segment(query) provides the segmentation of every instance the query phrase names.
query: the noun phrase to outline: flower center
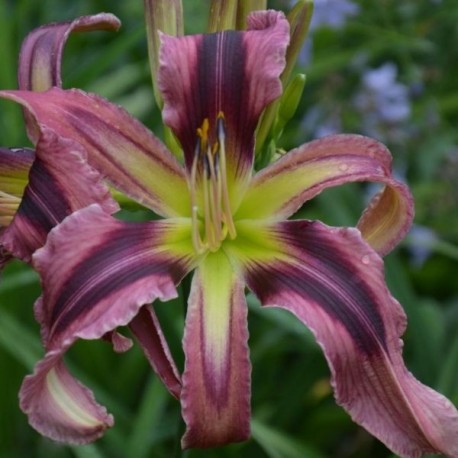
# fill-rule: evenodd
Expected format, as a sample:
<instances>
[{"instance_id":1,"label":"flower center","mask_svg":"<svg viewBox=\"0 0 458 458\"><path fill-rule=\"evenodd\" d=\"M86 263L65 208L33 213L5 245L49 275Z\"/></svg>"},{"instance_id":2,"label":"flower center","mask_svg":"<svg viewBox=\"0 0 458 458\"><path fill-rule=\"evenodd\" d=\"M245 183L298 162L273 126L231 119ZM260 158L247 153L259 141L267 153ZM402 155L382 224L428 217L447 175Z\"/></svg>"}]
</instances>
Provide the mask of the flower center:
<instances>
[{"instance_id":1,"label":"flower center","mask_svg":"<svg viewBox=\"0 0 458 458\"><path fill-rule=\"evenodd\" d=\"M205 118L201 127L197 129L197 142L191 170L190 185L192 212L192 235L194 248L199 255L207 250L216 251L229 233L231 239L235 239L236 233L231 210L227 183L224 116L221 111L217 116L215 141L211 142L209 135L209 119ZM199 185L202 194L200 207L198 201L198 189ZM200 229L203 223L203 236Z\"/></svg>"}]
</instances>

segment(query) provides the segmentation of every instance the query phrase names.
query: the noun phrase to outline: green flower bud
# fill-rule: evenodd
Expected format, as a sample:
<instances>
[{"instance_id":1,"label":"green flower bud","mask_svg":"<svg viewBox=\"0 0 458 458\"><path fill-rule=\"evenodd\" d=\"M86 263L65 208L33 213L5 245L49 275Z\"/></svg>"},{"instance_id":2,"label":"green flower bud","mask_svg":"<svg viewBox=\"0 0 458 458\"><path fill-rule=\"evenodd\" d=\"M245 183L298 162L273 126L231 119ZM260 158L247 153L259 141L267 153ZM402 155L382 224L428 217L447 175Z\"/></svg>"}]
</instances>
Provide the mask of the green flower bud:
<instances>
[{"instance_id":1,"label":"green flower bud","mask_svg":"<svg viewBox=\"0 0 458 458\"><path fill-rule=\"evenodd\" d=\"M208 33L219 32L217 31L236 29L237 13L237 0L212 0L211 2L208 29Z\"/></svg>"},{"instance_id":2,"label":"green flower bud","mask_svg":"<svg viewBox=\"0 0 458 458\"><path fill-rule=\"evenodd\" d=\"M273 136L277 141L280 137L282 132L287 123L293 118L299 104L305 86L306 80L305 74L296 74L286 88L280 100L277 118L276 122L274 126L274 131Z\"/></svg>"},{"instance_id":3,"label":"green flower bud","mask_svg":"<svg viewBox=\"0 0 458 458\"><path fill-rule=\"evenodd\" d=\"M154 94L157 105L161 110L163 103L161 95L157 85L157 73L159 66L159 49L160 43L158 33L160 31L170 35L183 35L183 13L181 0L144 0L144 5L146 26L148 43L148 51Z\"/></svg>"}]
</instances>

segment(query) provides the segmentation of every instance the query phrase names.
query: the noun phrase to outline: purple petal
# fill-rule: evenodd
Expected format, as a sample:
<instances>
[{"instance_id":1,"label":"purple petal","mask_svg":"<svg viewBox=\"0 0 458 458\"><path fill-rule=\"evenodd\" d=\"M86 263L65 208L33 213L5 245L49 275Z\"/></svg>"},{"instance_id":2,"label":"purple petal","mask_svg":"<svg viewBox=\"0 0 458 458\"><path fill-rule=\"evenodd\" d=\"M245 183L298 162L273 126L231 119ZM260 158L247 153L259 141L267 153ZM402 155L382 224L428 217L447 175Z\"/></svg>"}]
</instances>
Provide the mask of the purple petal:
<instances>
[{"instance_id":1,"label":"purple petal","mask_svg":"<svg viewBox=\"0 0 458 458\"><path fill-rule=\"evenodd\" d=\"M181 240L176 242L177 248L172 240L182 228L181 224L167 221L154 221L147 223L133 223L116 220L103 211L98 205L92 205L69 216L50 233L44 247L33 255L33 265L42 277L43 299L37 307L37 316L44 329L44 338L47 348L75 338L96 339L119 326L127 325L138 312L141 306L156 299L168 300L176 296L175 285L191 267L192 257L192 246L184 250Z\"/></svg>"},{"instance_id":2,"label":"purple petal","mask_svg":"<svg viewBox=\"0 0 458 458\"><path fill-rule=\"evenodd\" d=\"M443 453L449 456L458 456L458 411L445 397L420 383L406 368L402 359L402 342L400 338L406 327L406 317L398 302L390 295L384 282L382 260L361 237L359 231L352 229L329 228L318 222L292 221L277 224L273 226L248 230L238 225L239 236L248 237L263 254L243 261L246 281L264 305L275 306L289 310L311 329L324 352L331 369L333 385L337 402L345 408L353 418L400 456L417 457L424 453ZM243 253L234 251L234 255L243 260Z\"/></svg>"},{"instance_id":3,"label":"purple petal","mask_svg":"<svg viewBox=\"0 0 458 458\"><path fill-rule=\"evenodd\" d=\"M164 336L158 319L152 308L148 306L144 306L130 323L129 327L141 345L146 356L152 367L161 380L173 396L179 399L181 390L181 379L170 351Z\"/></svg>"},{"instance_id":4,"label":"purple petal","mask_svg":"<svg viewBox=\"0 0 458 458\"><path fill-rule=\"evenodd\" d=\"M123 353L127 351L131 348L133 344L132 340L115 331L110 331L101 337L107 341L111 343L115 352L119 353Z\"/></svg>"},{"instance_id":5,"label":"purple petal","mask_svg":"<svg viewBox=\"0 0 458 458\"><path fill-rule=\"evenodd\" d=\"M102 433L107 423L99 424L96 433L90 435L75 422L67 421L65 415L73 417L72 410L77 410L82 417L96 417L101 408L96 405L86 390L77 388L77 382L70 382L67 394L65 383L58 383L56 397L64 390L64 415L49 406L49 377L54 378L56 366L66 351L78 338L89 339L101 338L132 321L143 305L156 299L167 300L177 296L175 286L192 266L192 247L187 248L186 241L190 236L190 229L181 222L156 221L149 223L129 223L116 220L94 204L72 214L50 232L46 244L33 255L33 264L42 278L43 296L36 303L35 312L42 329L42 338L47 352L45 358L38 364L34 373L25 380L22 397L22 405L33 426L39 428L40 432L57 440L75 443L83 443L94 439Z\"/></svg>"},{"instance_id":6,"label":"purple petal","mask_svg":"<svg viewBox=\"0 0 458 458\"><path fill-rule=\"evenodd\" d=\"M84 16L68 22L47 24L32 31L24 40L22 44L19 60L18 82L20 90L45 91L54 86L62 87L61 74L61 65L63 50L66 42L71 33L96 30L118 30L121 24L119 20L113 14L101 13L93 16ZM39 132L30 114L25 111L26 126L30 138L35 144L38 140Z\"/></svg>"},{"instance_id":7,"label":"purple petal","mask_svg":"<svg viewBox=\"0 0 458 458\"><path fill-rule=\"evenodd\" d=\"M113 417L107 413L105 408L96 403L92 392L71 376L63 364L59 354L54 352L49 352L44 359L37 364L34 374L25 378L20 391L20 407L28 415L29 423L41 434L54 440L74 444L83 444L94 441L102 435L106 429L113 425Z\"/></svg>"},{"instance_id":8,"label":"purple petal","mask_svg":"<svg viewBox=\"0 0 458 458\"><path fill-rule=\"evenodd\" d=\"M50 230L72 212L93 203L100 203L106 212L115 212L119 208L111 197L107 188L103 183L99 174L88 166L85 160L85 152L80 145L72 141L58 137L52 132L43 127L36 151L36 158L30 171L29 182L25 190L21 203L11 224L6 228L1 240L5 248L16 257L29 262L34 251L43 245Z\"/></svg>"},{"instance_id":9,"label":"purple petal","mask_svg":"<svg viewBox=\"0 0 458 458\"><path fill-rule=\"evenodd\" d=\"M233 177L246 179L251 172L254 143L254 133L260 116L266 105L281 94L282 88L279 77L285 65L285 53L289 38L289 24L282 13L273 11L264 11L251 14L248 19L248 32L229 31L213 34L178 37L162 35L158 81L164 100L163 119L174 131L183 146L187 168L191 168L197 137L196 132L206 117L210 124L210 140L215 142L217 116L221 111L224 115L227 129L226 135L228 160L229 183Z\"/></svg>"},{"instance_id":10,"label":"purple petal","mask_svg":"<svg viewBox=\"0 0 458 458\"><path fill-rule=\"evenodd\" d=\"M53 131L58 135L80 143L87 152L87 159L90 164L124 193L153 209L156 213L166 216L188 215L191 211L187 182L183 168L159 140L144 126L121 108L96 95L77 90L64 90L54 88L46 92L1 91L0 96L20 103L31 113L39 124Z\"/></svg>"},{"instance_id":11,"label":"purple petal","mask_svg":"<svg viewBox=\"0 0 458 458\"><path fill-rule=\"evenodd\" d=\"M281 220L290 216L299 209L301 205L327 188L351 182L362 181L371 181L385 184L384 188L369 204L358 224L363 236L379 254L384 255L391 251L405 235L411 226L413 218L413 199L407 186L393 178L391 167L392 156L384 145L370 138L357 135L342 134L330 136L307 143L288 153L278 160L255 175L248 188L243 201L236 214L236 218L268 218L274 220Z\"/></svg>"},{"instance_id":12,"label":"purple petal","mask_svg":"<svg viewBox=\"0 0 458 458\"><path fill-rule=\"evenodd\" d=\"M251 367L248 355L247 307L245 300L243 284L234 272L226 257L222 252L207 255L205 260L201 262L193 280L190 296L183 344L186 358L181 397L182 412L187 428L182 440L182 448L222 446L228 443L247 440L250 433L250 377Z\"/></svg>"}]
</instances>

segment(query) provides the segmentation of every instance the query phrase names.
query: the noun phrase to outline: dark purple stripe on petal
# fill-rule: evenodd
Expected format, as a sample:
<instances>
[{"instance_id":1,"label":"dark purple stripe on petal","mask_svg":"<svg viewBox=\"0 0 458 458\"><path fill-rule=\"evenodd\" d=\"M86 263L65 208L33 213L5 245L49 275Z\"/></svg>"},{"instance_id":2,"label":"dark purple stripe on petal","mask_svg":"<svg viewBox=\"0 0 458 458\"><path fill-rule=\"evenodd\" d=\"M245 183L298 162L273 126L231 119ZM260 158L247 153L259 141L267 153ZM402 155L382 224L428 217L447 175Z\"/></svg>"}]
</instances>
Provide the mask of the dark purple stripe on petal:
<instances>
[{"instance_id":1,"label":"dark purple stripe on petal","mask_svg":"<svg viewBox=\"0 0 458 458\"><path fill-rule=\"evenodd\" d=\"M119 221L110 216L97 205L92 205L72 214L49 233L45 247L36 252L33 258L34 266L42 277L43 301L38 302L36 314L43 327L43 339L48 349L72 338L98 338L119 326L127 325L138 312L141 306L157 299L168 300L176 296L176 285L191 267L194 253L190 241L188 249L183 237L190 237L190 225L185 222L154 221L146 223L135 223Z\"/></svg>"},{"instance_id":2,"label":"dark purple stripe on petal","mask_svg":"<svg viewBox=\"0 0 458 458\"><path fill-rule=\"evenodd\" d=\"M247 119L242 115L247 109L246 103L248 87L245 83L246 76L244 71L245 53L241 32L227 31L219 34L203 35L199 56L199 78L198 83L200 104L198 105L202 112L195 115L196 125L191 131L191 136L190 140L195 142L195 131L201 125L204 118L208 118L216 129L216 120L220 110L224 113L227 131L227 141L237 142L250 152L254 142L253 135L257 120ZM193 145L189 144L191 154Z\"/></svg>"},{"instance_id":3,"label":"dark purple stripe on petal","mask_svg":"<svg viewBox=\"0 0 458 458\"><path fill-rule=\"evenodd\" d=\"M339 291L333 291L323 286L323 282L318 279L291 265L278 263L275 267L270 266L256 265L253 270L248 269L247 276L247 282L263 303L270 303L269 299L280 287L287 288L287 294L293 296L300 296L310 303L317 303L334 319L342 324L361 350L368 354L378 354L381 347L385 346L385 334L383 324L377 312L369 309L366 313L349 314L344 306L342 308L342 294L349 295L360 304L371 304L375 301L369 294L359 291L352 293L352 289L356 284L351 278L351 272L345 273L341 280L349 280L345 288L340 285Z\"/></svg>"},{"instance_id":4,"label":"dark purple stripe on petal","mask_svg":"<svg viewBox=\"0 0 458 458\"><path fill-rule=\"evenodd\" d=\"M323 308L327 314L340 323L347 331L361 350L369 355L379 353L381 348L386 348L386 335L383 320L376 306L377 302L376 293L361 281L361 272L350 262L345 262L347 255L339 250L338 246L325 234L312 230L313 224L298 221L294 223L301 240L289 236L286 232L278 231L282 241L288 244L288 249L303 251L304 246L307 250L302 253L306 258L306 265L278 261L272 264L257 264L247 271L247 282L260 298L263 303L267 303L281 291L284 295L300 297Z\"/></svg>"},{"instance_id":5,"label":"dark purple stripe on petal","mask_svg":"<svg viewBox=\"0 0 458 458\"><path fill-rule=\"evenodd\" d=\"M11 252L21 259L28 261L35 250L43 245L50 230L70 213L70 207L64 196L60 187L53 176L49 172L41 161L37 159L31 169L28 185L25 190L23 198L13 221L5 232L5 244Z\"/></svg>"},{"instance_id":6,"label":"dark purple stripe on petal","mask_svg":"<svg viewBox=\"0 0 458 458\"><path fill-rule=\"evenodd\" d=\"M52 311L51 321L54 325L56 333L64 332L66 328L82 314L106 297L114 295L119 291L141 279L157 275L165 275L170 276L178 281L185 273L185 267L177 263L171 265L170 258L159 254L155 256L151 256L151 248L154 238L146 223L126 223L105 235L105 243L94 247L84 260L73 269L71 275L63 286ZM118 266L114 270L112 266Z\"/></svg>"},{"instance_id":7,"label":"dark purple stripe on petal","mask_svg":"<svg viewBox=\"0 0 458 458\"><path fill-rule=\"evenodd\" d=\"M25 191L23 199L18 211L18 216L29 220L29 224L33 225L37 232L41 234L41 244L43 244L47 234L56 224L64 219L70 212L70 206L62 192L62 190L55 178L49 172L41 160L36 159L32 168L29 179L29 183Z\"/></svg>"},{"instance_id":8,"label":"dark purple stripe on petal","mask_svg":"<svg viewBox=\"0 0 458 458\"><path fill-rule=\"evenodd\" d=\"M109 212L117 211L118 206L112 199L107 187L102 183L100 175L85 162L85 152L80 145L57 136L52 132L43 127L37 147L36 158L30 171L29 180L17 212L12 222L6 230L3 239L4 246L14 255L28 262L33 252L44 244L49 231L73 211L94 203L100 203L105 210Z\"/></svg>"},{"instance_id":9,"label":"dark purple stripe on petal","mask_svg":"<svg viewBox=\"0 0 458 458\"><path fill-rule=\"evenodd\" d=\"M282 13L267 11L254 14L250 16L248 32L226 31L214 34L179 37L162 36L162 41L158 81L164 100L163 119L173 130L183 146L187 168L191 167L196 141L196 131L207 117L210 125L210 140L214 140L217 116L220 111L224 113L226 128L226 148L228 168L228 174L237 181L244 181L251 171L255 130L260 116L266 105L279 96L282 89L279 77L284 67L286 47L289 39L289 25Z\"/></svg>"}]
</instances>

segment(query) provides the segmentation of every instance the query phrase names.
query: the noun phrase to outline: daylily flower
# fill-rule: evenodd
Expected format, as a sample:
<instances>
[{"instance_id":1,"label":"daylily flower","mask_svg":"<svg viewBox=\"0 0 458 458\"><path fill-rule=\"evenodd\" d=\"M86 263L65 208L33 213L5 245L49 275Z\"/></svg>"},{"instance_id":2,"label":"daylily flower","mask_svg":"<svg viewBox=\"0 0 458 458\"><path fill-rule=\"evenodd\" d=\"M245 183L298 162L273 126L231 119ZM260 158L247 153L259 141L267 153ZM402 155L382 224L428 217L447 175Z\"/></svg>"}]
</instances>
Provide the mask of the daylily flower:
<instances>
[{"instance_id":1,"label":"daylily flower","mask_svg":"<svg viewBox=\"0 0 458 458\"><path fill-rule=\"evenodd\" d=\"M61 357L77 339L97 339L123 325L130 325L168 389L180 399L186 427L182 447L212 447L249 438L250 400L250 371L245 284L265 305L287 309L312 330L329 363L336 400L360 424L401 456L416 457L429 452L458 456L458 412L448 399L417 381L403 364L400 338L407 322L403 310L385 286L381 256L390 251L407 232L413 217L411 196L406 186L391 177L391 156L384 146L369 138L353 135L335 135L302 145L253 176L255 130L264 107L281 95L280 75L284 67L290 29L282 13L267 11L250 14L247 30L181 37L162 36L158 81L164 103L163 118L181 143L185 160L183 166L146 128L120 108L95 95L76 90L54 88L46 92L2 91L0 95L23 104L41 128L86 150L88 163L119 189L164 218L139 224L117 220L96 204L76 211L51 231L45 246L35 253L32 260L42 279L43 293L35 308L42 327L46 355L21 387L21 405L33 426L44 435L66 442L84 443L98 438L113 420L95 401L93 395L66 371ZM330 186L365 180L381 183L384 188L372 201L355 228L333 228L316 221L288 220L302 204ZM159 329L149 304L158 298L163 301L177 296L176 285L194 269L183 342L186 361L181 378L171 358L156 359L157 346L166 345L164 339L152 339L151 329Z\"/></svg>"}]
</instances>

